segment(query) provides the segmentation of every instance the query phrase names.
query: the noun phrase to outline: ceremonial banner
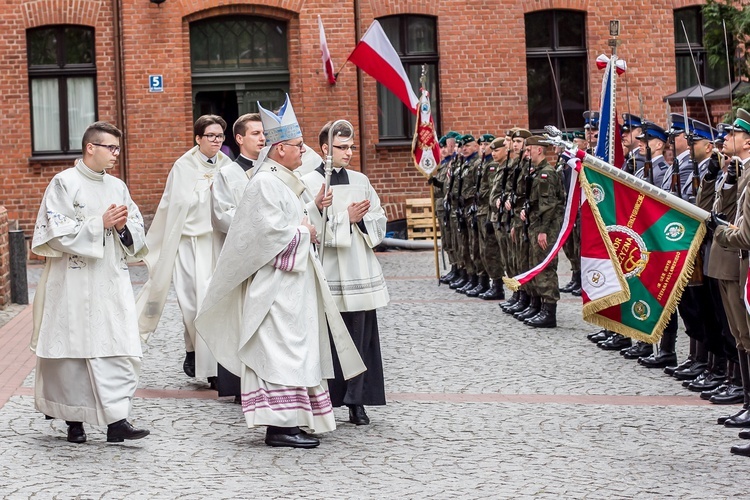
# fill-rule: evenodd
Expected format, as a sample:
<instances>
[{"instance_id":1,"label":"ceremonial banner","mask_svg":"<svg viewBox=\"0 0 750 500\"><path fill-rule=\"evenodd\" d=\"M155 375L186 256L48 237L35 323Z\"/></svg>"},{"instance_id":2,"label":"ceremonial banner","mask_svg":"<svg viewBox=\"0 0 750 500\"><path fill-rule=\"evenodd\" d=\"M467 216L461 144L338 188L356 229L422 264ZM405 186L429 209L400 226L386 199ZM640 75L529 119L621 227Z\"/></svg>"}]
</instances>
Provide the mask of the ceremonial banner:
<instances>
[{"instance_id":1,"label":"ceremonial banner","mask_svg":"<svg viewBox=\"0 0 750 500\"><path fill-rule=\"evenodd\" d=\"M693 266L706 230L703 223L708 213L646 183L587 154L580 180L587 202L582 208L581 227L581 256L583 299L583 315L585 320L629 337L651 343L658 342L670 318L693 271Z\"/></svg>"},{"instance_id":2,"label":"ceremonial banner","mask_svg":"<svg viewBox=\"0 0 750 500\"><path fill-rule=\"evenodd\" d=\"M431 176L435 170L439 162L440 156L440 149L431 113L431 107L428 92L424 89L422 89L416 123L416 127L412 145L412 155L417 169L427 177Z\"/></svg>"},{"instance_id":3,"label":"ceremonial banner","mask_svg":"<svg viewBox=\"0 0 750 500\"><path fill-rule=\"evenodd\" d=\"M411 113L416 114L419 101L414 92L398 54L390 42L378 21L374 20L354 49L348 59L387 88L410 109Z\"/></svg>"},{"instance_id":4,"label":"ceremonial banner","mask_svg":"<svg viewBox=\"0 0 750 500\"><path fill-rule=\"evenodd\" d=\"M621 145L620 127L617 118L615 106L616 63L621 61L615 57L608 59L603 55L597 61L598 66L601 61L606 60L605 73L603 80L600 107L600 116L598 138L595 156L612 165L621 166L624 162L624 154Z\"/></svg>"},{"instance_id":5,"label":"ceremonial banner","mask_svg":"<svg viewBox=\"0 0 750 500\"><path fill-rule=\"evenodd\" d=\"M324 72L327 82L333 86L336 82L336 77L334 73L333 65L327 43L322 21L320 16L318 16L319 32L320 47L322 60L324 68Z\"/></svg>"}]
</instances>

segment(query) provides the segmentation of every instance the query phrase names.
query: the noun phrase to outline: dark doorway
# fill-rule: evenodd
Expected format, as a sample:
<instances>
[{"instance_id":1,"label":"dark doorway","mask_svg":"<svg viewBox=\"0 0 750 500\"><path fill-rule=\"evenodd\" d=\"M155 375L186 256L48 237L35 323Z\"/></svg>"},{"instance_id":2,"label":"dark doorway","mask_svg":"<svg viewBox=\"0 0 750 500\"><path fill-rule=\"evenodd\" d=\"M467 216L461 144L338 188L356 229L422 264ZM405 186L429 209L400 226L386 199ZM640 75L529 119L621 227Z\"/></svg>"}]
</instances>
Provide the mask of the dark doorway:
<instances>
[{"instance_id":1,"label":"dark doorway","mask_svg":"<svg viewBox=\"0 0 750 500\"><path fill-rule=\"evenodd\" d=\"M194 106L194 120L203 115L208 114L215 114L222 117L227 122L227 128L225 132L226 138L224 144L230 148L235 158L239 153L239 148L235 141L232 131L232 126L239 116L236 92L232 91L201 91L196 94Z\"/></svg>"}]
</instances>

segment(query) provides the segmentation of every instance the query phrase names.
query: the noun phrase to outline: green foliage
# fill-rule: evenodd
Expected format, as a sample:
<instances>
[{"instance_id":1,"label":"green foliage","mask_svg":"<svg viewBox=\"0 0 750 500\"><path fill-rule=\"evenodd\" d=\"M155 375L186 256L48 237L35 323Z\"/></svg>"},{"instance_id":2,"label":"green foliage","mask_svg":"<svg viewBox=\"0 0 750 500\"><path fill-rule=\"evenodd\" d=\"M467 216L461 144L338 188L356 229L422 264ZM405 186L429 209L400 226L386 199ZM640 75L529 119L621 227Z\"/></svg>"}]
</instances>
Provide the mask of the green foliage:
<instances>
[{"instance_id":1,"label":"green foliage","mask_svg":"<svg viewBox=\"0 0 750 500\"><path fill-rule=\"evenodd\" d=\"M708 0L702 9L704 28L704 38L703 42L706 49L710 66L722 66L726 63L727 53L723 21L726 25L726 34L729 44L729 57L734 79L750 76L750 66L748 62L748 35L750 35L750 10L741 5L741 0Z\"/></svg>"}]
</instances>

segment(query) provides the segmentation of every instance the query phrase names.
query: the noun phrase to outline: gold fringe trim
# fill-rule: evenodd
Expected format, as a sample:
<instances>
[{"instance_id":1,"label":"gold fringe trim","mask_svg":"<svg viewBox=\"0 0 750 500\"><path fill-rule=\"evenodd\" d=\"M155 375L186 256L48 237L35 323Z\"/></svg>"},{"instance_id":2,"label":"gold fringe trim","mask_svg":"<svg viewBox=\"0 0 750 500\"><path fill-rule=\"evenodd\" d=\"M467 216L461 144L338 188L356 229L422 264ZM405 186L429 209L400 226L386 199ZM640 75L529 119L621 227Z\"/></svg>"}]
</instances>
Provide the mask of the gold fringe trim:
<instances>
[{"instance_id":1,"label":"gold fringe trim","mask_svg":"<svg viewBox=\"0 0 750 500\"><path fill-rule=\"evenodd\" d=\"M516 279L515 278L503 277L503 283L510 289L515 292L518 291L518 290L521 286L520 282Z\"/></svg>"}]
</instances>

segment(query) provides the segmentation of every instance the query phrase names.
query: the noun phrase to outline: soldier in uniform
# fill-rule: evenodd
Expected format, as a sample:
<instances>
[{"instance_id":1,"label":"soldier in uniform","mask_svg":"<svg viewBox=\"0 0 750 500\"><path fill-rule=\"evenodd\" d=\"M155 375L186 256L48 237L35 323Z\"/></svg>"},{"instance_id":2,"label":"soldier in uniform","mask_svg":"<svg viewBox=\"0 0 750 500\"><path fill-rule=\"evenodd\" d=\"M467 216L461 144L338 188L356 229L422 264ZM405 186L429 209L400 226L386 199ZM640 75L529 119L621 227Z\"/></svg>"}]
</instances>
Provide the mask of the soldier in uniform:
<instances>
[{"instance_id":1,"label":"soldier in uniform","mask_svg":"<svg viewBox=\"0 0 750 500\"><path fill-rule=\"evenodd\" d=\"M461 205L462 175L464 164L464 159L460 149L463 136L459 134L454 138L456 142L456 151L450 165L451 178L447 195L450 207L450 232L457 268L456 277L449 283L450 289L459 289L470 282L470 272L474 270L465 254L464 238L467 231L464 209Z\"/></svg>"},{"instance_id":2,"label":"soldier in uniform","mask_svg":"<svg viewBox=\"0 0 750 500\"><path fill-rule=\"evenodd\" d=\"M447 253L451 266L450 271L444 275L440 277L440 283L449 283L453 278L457 271L455 256L451 245L450 234L450 226L445 207L445 198L446 190L449 184L450 164L452 157L452 148L449 148L447 136L443 136L438 141L440 148L441 160L434 175L428 179L428 184L432 185L435 205L434 208L437 220L441 233L441 241L442 249Z\"/></svg>"},{"instance_id":3,"label":"soldier in uniform","mask_svg":"<svg viewBox=\"0 0 750 500\"><path fill-rule=\"evenodd\" d=\"M520 215L521 220L528 221L528 235L531 254L530 267L538 265L548 254L551 246L556 240L561 229L566 196L561 179L555 168L547 162L545 157L546 145L542 136L532 136L526 140L531 162L530 170L531 186L527 194L528 201ZM527 325L539 328L556 328L556 306L560 296L557 271L557 256L530 282L534 290L534 296L541 300L539 313L527 318L523 321Z\"/></svg>"},{"instance_id":4,"label":"soldier in uniform","mask_svg":"<svg viewBox=\"0 0 750 500\"><path fill-rule=\"evenodd\" d=\"M490 289L490 273L487 268L485 256L485 244L487 237L483 226L488 214L489 194L489 186L486 182L487 178L494 178L496 165L491 166L492 172L488 167L492 162L492 156L489 146L495 135L485 133L476 140L479 147L478 155L480 159L475 174L475 192L472 205L470 209L471 215L473 234L475 238L476 250L479 260L476 265L480 270L478 284L465 294L470 297L478 297ZM480 192L484 187L484 191L480 196Z\"/></svg>"},{"instance_id":5,"label":"soldier in uniform","mask_svg":"<svg viewBox=\"0 0 750 500\"><path fill-rule=\"evenodd\" d=\"M640 154L639 145L639 141L635 138L642 133L642 119L636 115L625 113L623 116L623 123L621 127L621 139L623 147L625 151L625 159L622 168L628 173L633 174L638 170L642 168L646 158Z\"/></svg>"},{"instance_id":6,"label":"soldier in uniform","mask_svg":"<svg viewBox=\"0 0 750 500\"><path fill-rule=\"evenodd\" d=\"M470 278L469 282L462 287L457 289L457 292L465 294L476 287L486 273L479 254L479 243L475 204L476 188L476 180L482 159L479 153L479 145L474 136L466 133L460 140L461 153L464 159L464 165L461 175L461 182L462 186L459 204L463 207L466 229L462 244L466 263Z\"/></svg>"},{"instance_id":7,"label":"soldier in uniform","mask_svg":"<svg viewBox=\"0 0 750 500\"><path fill-rule=\"evenodd\" d=\"M493 138L487 145L487 150L492 159L483 164L477 196L479 234L480 238L480 254L486 271L491 281L490 286L478 296L485 300L493 300L504 299L504 291L502 281L504 270L498 240L495 235L495 223L491 218L492 207L491 202L491 192L501 168L500 162L505 161L505 137ZM491 135L486 133L482 140L490 139Z\"/></svg>"},{"instance_id":8,"label":"soldier in uniform","mask_svg":"<svg viewBox=\"0 0 750 500\"><path fill-rule=\"evenodd\" d=\"M600 112L591 110L593 111L587 111L583 113L585 124L584 123L585 138L588 144L588 148L586 152L592 155L596 150L598 139Z\"/></svg>"},{"instance_id":9,"label":"soldier in uniform","mask_svg":"<svg viewBox=\"0 0 750 500\"><path fill-rule=\"evenodd\" d=\"M491 220L494 224L496 229L495 234L499 249L502 268L508 276L514 276L513 262L511 258L510 240L507 228L507 215L504 209L504 204L513 172L514 158L518 158L520 152L523 148L523 140L513 144L511 137L517 128L512 128L506 132L505 139L497 138L491 145L493 152L493 158L500 163L500 169L496 174L490 195L491 215ZM507 307L514 304L518 299L521 292L517 291L512 294L509 300L498 304L502 307ZM503 291L503 284L499 283L499 289Z\"/></svg>"},{"instance_id":10,"label":"soldier in uniform","mask_svg":"<svg viewBox=\"0 0 750 500\"><path fill-rule=\"evenodd\" d=\"M563 246L563 250L571 265L571 279L567 284L560 288L560 292L565 293L570 293L575 296L582 296L581 269L580 213L579 207L576 207L577 213L576 220L570 234L565 242ZM557 151L558 159L555 168L560 178L566 194L566 200L571 195L570 191L570 180L572 173L571 167L566 162L562 153L565 148L559 147ZM573 134L566 133L564 138L569 141L573 139Z\"/></svg>"}]
</instances>

